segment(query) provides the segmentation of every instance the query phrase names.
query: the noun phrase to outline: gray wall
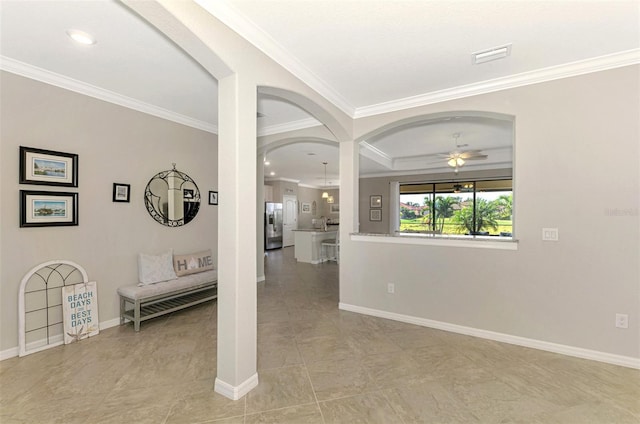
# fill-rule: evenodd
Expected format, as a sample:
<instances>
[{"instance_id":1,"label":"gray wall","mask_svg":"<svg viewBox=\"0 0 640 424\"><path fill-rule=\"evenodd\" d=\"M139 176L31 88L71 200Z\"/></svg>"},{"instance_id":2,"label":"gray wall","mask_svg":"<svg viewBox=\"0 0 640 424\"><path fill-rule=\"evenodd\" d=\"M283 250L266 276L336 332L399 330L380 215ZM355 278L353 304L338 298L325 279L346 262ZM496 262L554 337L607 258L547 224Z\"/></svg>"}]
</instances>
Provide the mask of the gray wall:
<instances>
[{"instance_id":1,"label":"gray wall","mask_svg":"<svg viewBox=\"0 0 640 424\"><path fill-rule=\"evenodd\" d=\"M217 190L217 136L8 73L0 72L2 90L0 123L1 157L0 184L1 190L0 203L0 306L0 351L16 347L18 343L18 292L21 279L33 266L54 259L68 259L85 267L90 279L98 282L100 322L118 318L117 287L137 282L137 256L138 252L153 253L172 248L177 254L211 248L217 258L217 207L207 205L208 190ZM18 184L18 154L20 145L79 154L79 188L70 190L79 192L79 227L19 228L19 190L67 190L53 187ZM157 172L171 168L173 162L196 181L203 198L199 213L192 222L182 228L166 228L154 221L145 210L143 195L146 184ZM112 182L131 183L131 203L112 203Z\"/></svg>"},{"instance_id":2,"label":"gray wall","mask_svg":"<svg viewBox=\"0 0 640 424\"><path fill-rule=\"evenodd\" d=\"M321 197L322 192L318 189L301 186L298 186L298 202L300 206L302 203L311 203L316 202L316 211L315 215L313 213L302 213L301 206L299 207L298 222L298 228L312 228L312 219L320 218L323 214L323 203L327 203Z\"/></svg>"},{"instance_id":3,"label":"gray wall","mask_svg":"<svg viewBox=\"0 0 640 424\"><path fill-rule=\"evenodd\" d=\"M640 220L638 214L640 199L640 125L640 74L638 65L622 68L501 91L358 120L354 127L359 138L388 122L422 114L463 110L498 112L515 116L515 218L519 242L517 251L378 243L370 241L342 240L340 299L342 303L549 342L640 359ZM541 241L542 227L558 227L559 242ZM614 317L617 312L629 314L629 330L614 328ZM395 295L387 294L387 285L395 282Z\"/></svg>"},{"instance_id":4,"label":"gray wall","mask_svg":"<svg viewBox=\"0 0 640 424\"><path fill-rule=\"evenodd\" d=\"M273 186L273 202L279 203L283 203L283 196L286 195L298 196L298 184L293 182L276 180L277 181L271 181L265 182L265 185Z\"/></svg>"}]
</instances>

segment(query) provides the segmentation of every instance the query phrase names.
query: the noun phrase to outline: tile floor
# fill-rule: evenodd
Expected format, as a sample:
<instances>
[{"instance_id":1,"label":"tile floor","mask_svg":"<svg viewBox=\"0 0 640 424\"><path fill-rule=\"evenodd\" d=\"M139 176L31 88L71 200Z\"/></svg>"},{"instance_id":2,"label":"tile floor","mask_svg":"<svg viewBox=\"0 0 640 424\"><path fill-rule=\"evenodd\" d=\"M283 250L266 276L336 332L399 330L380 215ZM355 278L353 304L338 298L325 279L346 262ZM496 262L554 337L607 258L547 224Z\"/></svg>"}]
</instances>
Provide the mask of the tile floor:
<instances>
[{"instance_id":1,"label":"tile floor","mask_svg":"<svg viewBox=\"0 0 640 424\"><path fill-rule=\"evenodd\" d=\"M210 303L144 323L137 335L130 324L102 331L97 337L24 357L0 361L0 424L33 423L268 423L629 423L640 423L640 371L410 325L338 310L337 264L310 265L294 263L291 247L269 253L266 282L258 284L258 356L259 386L239 401L231 401L212 391L216 370L216 303Z\"/></svg>"}]
</instances>

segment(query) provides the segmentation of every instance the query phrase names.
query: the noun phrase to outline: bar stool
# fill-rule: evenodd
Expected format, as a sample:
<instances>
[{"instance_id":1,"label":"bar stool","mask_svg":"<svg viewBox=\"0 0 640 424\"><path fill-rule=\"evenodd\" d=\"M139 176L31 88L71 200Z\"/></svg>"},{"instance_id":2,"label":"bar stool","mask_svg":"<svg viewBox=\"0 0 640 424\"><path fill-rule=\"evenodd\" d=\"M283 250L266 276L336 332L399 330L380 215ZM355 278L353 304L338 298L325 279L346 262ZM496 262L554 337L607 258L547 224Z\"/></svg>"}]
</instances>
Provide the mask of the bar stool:
<instances>
[{"instance_id":1,"label":"bar stool","mask_svg":"<svg viewBox=\"0 0 640 424\"><path fill-rule=\"evenodd\" d=\"M321 245L323 260L330 260L328 261L335 260L339 265L339 232L338 232L335 239L328 239L322 241ZM331 247L334 257L328 257L328 251Z\"/></svg>"}]
</instances>

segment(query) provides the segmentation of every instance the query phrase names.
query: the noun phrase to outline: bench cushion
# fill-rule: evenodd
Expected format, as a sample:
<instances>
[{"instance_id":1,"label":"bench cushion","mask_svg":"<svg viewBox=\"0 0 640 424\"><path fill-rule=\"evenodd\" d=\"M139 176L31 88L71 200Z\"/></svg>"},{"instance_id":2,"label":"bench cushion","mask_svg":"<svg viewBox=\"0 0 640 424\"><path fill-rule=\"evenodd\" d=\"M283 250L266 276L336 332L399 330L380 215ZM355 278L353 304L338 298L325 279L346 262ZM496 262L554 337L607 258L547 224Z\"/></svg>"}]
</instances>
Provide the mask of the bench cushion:
<instances>
[{"instance_id":1,"label":"bench cushion","mask_svg":"<svg viewBox=\"0 0 640 424\"><path fill-rule=\"evenodd\" d=\"M217 281L217 270L211 270L199 273L183 276L176 279L161 282L153 284L140 286L135 284L119 287L117 291L119 295L134 300L138 300L173 292L177 292L200 286L212 282Z\"/></svg>"}]
</instances>

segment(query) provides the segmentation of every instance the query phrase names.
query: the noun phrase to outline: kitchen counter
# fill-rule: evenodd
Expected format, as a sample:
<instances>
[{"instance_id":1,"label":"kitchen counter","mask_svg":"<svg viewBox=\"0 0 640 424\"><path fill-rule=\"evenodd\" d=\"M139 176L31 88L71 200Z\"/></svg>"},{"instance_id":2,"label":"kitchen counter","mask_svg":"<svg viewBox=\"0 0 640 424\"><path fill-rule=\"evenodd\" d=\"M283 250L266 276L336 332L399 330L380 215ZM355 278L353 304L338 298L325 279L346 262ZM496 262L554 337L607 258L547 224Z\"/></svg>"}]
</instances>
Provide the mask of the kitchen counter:
<instances>
[{"instance_id":1,"label":"kitchen counter","mask_svg":"<svg viewBox=\"0 0 640 424\"><path fill-rule=\"evenodd\" d=\"M298 262L317 264L322 262L327 259L323 257L322 246L322 241L330 239L336 239L338 235L338 229L330 228L326 231L319 229L300 229L294 230L295 245L295 251L294 256Z\"/></svg>"},{"instance_id":2,"label":"kitchen counter","mask_svg":"<svg viewBox=\"0 0 640 424\"><path fill-rule=\"evenodd\" d=\"M292 231L307 232L333 232L338 231L339 224L329 224L327 229L326 231L321 228L301 228L292 230Z\"/></svg>"}]
</instances>

